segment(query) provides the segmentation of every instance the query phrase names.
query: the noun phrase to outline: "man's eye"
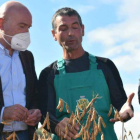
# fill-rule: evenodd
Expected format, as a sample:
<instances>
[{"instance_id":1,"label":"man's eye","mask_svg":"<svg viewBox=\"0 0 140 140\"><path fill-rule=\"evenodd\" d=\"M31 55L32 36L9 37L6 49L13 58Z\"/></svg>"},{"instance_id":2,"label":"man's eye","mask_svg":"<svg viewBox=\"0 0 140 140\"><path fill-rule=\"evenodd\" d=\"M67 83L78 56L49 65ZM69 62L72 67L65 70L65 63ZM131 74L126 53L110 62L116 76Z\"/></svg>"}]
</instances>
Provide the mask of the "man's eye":
<instances>
[{"instance_id":1,"label":"man's eye","mask_svg":"<svg viewBox=\"0 0 140 140\"><path fill-rule=\"evenodd\" d=\"M73 25L73 29L78 29L78 25Z\"/></svg>"},{"instance_id":2,"label":"man's eye","mask_svg":"<svg viewBox=\"0 0 140 140\"><path fill-rule=\"evenodd\" d=\"M20 28L24 28L25 26L24 25L20 25Z\"/></svg>"},{"instance_id":3,"label":"man's eye","mask_svg":"<svg viewBox=\"0 0 140 140\"><path fill-rule=\"evenodd\" d=\"M68 28L64 26L60 27L61 32L62 31L64 31Z\"/></svg>"}]
</instances>

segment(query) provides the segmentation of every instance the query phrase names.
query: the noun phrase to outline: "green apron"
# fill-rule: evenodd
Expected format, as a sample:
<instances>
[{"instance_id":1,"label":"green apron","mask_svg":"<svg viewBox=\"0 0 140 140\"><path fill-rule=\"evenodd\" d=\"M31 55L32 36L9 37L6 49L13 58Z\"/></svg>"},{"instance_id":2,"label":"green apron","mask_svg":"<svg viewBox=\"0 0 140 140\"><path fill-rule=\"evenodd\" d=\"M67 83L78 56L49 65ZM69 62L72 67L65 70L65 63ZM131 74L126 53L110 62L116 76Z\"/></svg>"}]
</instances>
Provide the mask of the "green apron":
<instances>
[{"instance_id":1,"label":"green apron","mask_svg":"<svg viewBox=\"0 0 140 140\"><path fill-rule=\"evenodd\" d=\"M60 98L61 98L66 102L67 102L71 111L75 112L75 109L78 104L78 108L82 110L92 99L93 97L93 91L96 96L97 92L101 98L96 100L94 104L94 106L99 115L102 116L103 119L106 125L106 126L105 130L102 126L102 131L104 135L105 140L117 140L116 133L115 135L114 128L114 124L109 122L110 118L113 118L113 113L109 118L107 115L110 109L110 103L111 105L109 90L103 73L102 70L98 69L97 70L97 66L96 57L90 54L89 53L90 66L89 70L81 72L71 73L66 73L64 64L64 60L62 59L57 62L58 69L59 71L59 75L55 75L54 83L56 94L56 105L58 105L59 99ZM56 110L56 115L58 120L62 120L65 117L70 117L70 114L68 114L64 106L63 112L59 112L59 110ZM101 140L101 135L100 132L97 136L97 140ZM54 140L59 140L59 138L55 135L54 134L53 139ZM81 137L76 140L82 140L82 137Z\"/></svg>"}]
</instances>

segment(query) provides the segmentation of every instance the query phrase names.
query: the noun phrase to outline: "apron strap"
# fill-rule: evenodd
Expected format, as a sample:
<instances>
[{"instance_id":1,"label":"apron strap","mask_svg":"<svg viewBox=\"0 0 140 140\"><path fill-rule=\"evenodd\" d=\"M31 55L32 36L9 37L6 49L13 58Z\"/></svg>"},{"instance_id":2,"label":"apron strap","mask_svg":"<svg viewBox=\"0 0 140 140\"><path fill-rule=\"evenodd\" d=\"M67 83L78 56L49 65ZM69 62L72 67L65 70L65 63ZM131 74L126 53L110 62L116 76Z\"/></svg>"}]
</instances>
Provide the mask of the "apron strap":
<instances>
[{"instance_id":1,"label":"apron strap","mask_svg":"<svg viewBox=\"0 0 140 140\"><path fill-rule=\"evenodd\" d=\"M90 69L95 69L93 70L97 69L97 65L96 58L95 56L89 53L90 66Z\"/></svg>"},{"instance_id":2,"label":"apron strap","mask_svg":"<svg viewBox=\"0 0 140 140\"><path fill-rule=\"evenodd\" d=\"M58 60L57 63L57 68L58 66L57 70L58 70L60 75L65 74L66 73L64 63L64 59L62 58Z\"/></svg>"}]
</instances>

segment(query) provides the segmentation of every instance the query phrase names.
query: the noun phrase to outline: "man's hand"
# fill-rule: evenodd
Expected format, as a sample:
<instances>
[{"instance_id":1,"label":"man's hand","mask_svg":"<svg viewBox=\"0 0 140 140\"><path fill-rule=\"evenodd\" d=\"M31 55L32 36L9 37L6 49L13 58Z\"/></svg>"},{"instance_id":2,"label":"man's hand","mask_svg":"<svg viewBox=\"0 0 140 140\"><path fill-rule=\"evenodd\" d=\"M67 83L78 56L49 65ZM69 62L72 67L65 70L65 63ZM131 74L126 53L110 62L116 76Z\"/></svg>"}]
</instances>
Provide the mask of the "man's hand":
<instances>
[{"instance_id":1,"label":"man's hand","mask_svg":"<svg viewBox=\"0 0 140 140\"><path fill-rule=\"evenodd\" d=\"M26 120L29 114L28 111L28 109L18 104L15 105L7 107L5 107L3 114L3 120L20 121Z\"/></svg>"},{"instance_id":2,"label":"man's hand","mask_svg":"<svg viewBox=\"0 0 140 140\"><path fill-rule=\"evenodd\" d=\"M41 119L42 114L41 113L39 109L31 109L30 111L29 109L29 114L28 118L24 121L27 125L34 126L38 124L38 123Z\"/></svg>"},{"instance_id":3,"label":"man's hand","mask_svg":"<svg viewBox=\"0 0 140 140\"><path fill-rule=\"evenodd\" d=\"M76 123L75 125L72 129L72 124L69 124L68 122L69 120L70 119L65 117L62 121L59 122L55 128L55 132L58 136L62 136L64 139L65 134L65 127L67 124L68 128L68 133L66 138L65 139L69 140L74 139L76 139L76 137L75 137L78 132L79 128L79 127ZM60 135L60 131L61 129L61 133Z\"/></svg>"},{"instance_id":4,"label":"man's hand","mask_svg":"<svg viewBox=\"0 0 140 140\"><path fill-rule=\"evenodd\" d=\"M131 103L134 96L134 93L130 94L125 104L124 104L119 112L119 114L123 121L124 120L125 120L129 118L130 116L132 118L134 115L134 113L131 108ZM114 122L119 121L119 119L110 119L110 122Z\"/></svg>"}]
</instances>

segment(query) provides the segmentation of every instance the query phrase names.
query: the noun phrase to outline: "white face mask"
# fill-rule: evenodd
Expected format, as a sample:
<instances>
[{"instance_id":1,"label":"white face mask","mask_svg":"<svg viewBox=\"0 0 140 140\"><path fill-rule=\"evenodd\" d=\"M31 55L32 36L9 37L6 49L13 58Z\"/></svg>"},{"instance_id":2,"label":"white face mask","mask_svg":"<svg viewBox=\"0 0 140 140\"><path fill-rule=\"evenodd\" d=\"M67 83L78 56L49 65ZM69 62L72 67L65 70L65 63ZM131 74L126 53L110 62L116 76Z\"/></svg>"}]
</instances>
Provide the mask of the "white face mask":
<instances>
[{"instance_id":1,"label":"white face mask","mask_svg":"<svg viewBox=\"0 0 140 140\"><path fill-rule=\"evenodd\" d=\"M7 35L1 32L0 32L2 35L2 36L6 43L10 45L12 49L20 51L25 51L29 45L30 43L30 36L29 32L24 33L20 33L13 36ZM5 39L3 35L10 37L12 37L11 44Z\"/></svg>"}]
</instances>

